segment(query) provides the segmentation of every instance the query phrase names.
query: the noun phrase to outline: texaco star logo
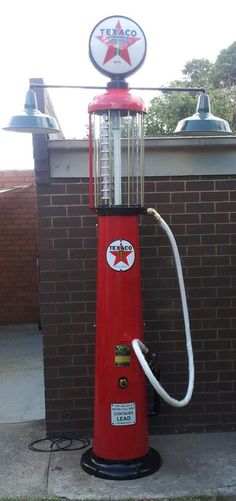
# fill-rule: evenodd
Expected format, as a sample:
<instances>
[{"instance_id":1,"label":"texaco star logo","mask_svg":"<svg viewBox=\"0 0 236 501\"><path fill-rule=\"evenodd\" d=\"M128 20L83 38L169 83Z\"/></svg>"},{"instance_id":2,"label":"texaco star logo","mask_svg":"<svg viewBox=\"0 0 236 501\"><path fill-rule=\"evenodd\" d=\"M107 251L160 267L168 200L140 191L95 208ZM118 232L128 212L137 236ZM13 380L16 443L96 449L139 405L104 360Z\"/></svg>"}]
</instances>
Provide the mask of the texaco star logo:
<instances>
[{"instance_id":1,"label":"texaco star logo","mask_svg":"<svg viewBox=\"0 0 236 501\"><path fill-rule=\"evenodd\" d=\"M92 62L98 70L105 74L110 76L117 75L125 76L132 73L138 69L144 61L146 53L146 38L140 26L132 20L123 16L111 16L103 20L95 26L90 36L89 45L89 54Z\"/></svg>"},{"instance_id":2,"label":"texaco star logo","mask_svg":"<svg viewBox=\"0 0 236 501\"><path fill-rule=\"evenodd\" d=\"M123 30L120 21L118 21L115 27L110 35L106 35L97 36L98 39L108 47L103 63L104 64L116 56L119 56L131 66L130 55L129 57L128 47L136 43L141 38L136 36L132 36L130 30ZM132 32L136 34L136 30ZM102 31L106 31L104 28ZM109 33L112 30L108 30Z\"/></svg>"},{"instance_id":3,"label":"texaco star logo","mask_svg":"<svg viewBox=\"0 0 236 501\"><path fill-rule=\"evenodd\" d=\"M113 270L118 271L126 271L130 269L134 262L135 258L135 251L133 245L128 241L121 239L120 240L116 240L110 243L107 248L106 255L107 263Z\"/></svg>"}]
</instances>

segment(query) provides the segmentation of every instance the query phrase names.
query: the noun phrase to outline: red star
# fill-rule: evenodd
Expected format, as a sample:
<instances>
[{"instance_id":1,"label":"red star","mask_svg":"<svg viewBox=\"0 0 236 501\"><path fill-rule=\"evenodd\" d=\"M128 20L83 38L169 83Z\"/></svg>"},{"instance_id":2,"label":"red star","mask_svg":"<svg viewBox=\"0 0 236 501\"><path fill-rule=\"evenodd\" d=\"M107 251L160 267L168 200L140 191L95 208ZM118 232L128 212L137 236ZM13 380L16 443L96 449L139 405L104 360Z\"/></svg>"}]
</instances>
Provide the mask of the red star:
<instances>
[{"instance_id":1,"label":"red star","mask_svg":"<svg viewBox=\"0 0 236 501\"><path fill-rule=\"evenodd\" d=\"M116 25L112 35L104 35L96 37L103 43L106 44L108 48L104 59L103 64L107 63L110 60L115 56L118 55L131 66L130 56L129 55L128 48L135 43L141 38L137 37L131 36L126 36L121 26L120 21L118 21Z\"/></svg>"},{"instance_id":2,"label":"red star","mask_svg":"<svg viewBox=\"0 0 236 501\"><path fill-rule=\"evenodd\" d=\"M131 253L132 251L133 250L129 251L125 251L123 247L121 241L120 244L119 250L115 251L110 251L111 254L115 256L115 260L113 264L113 266L114 266L120 262L124 262L128 267L129 265L127 258Z\"/></svg>"}]
</instances>

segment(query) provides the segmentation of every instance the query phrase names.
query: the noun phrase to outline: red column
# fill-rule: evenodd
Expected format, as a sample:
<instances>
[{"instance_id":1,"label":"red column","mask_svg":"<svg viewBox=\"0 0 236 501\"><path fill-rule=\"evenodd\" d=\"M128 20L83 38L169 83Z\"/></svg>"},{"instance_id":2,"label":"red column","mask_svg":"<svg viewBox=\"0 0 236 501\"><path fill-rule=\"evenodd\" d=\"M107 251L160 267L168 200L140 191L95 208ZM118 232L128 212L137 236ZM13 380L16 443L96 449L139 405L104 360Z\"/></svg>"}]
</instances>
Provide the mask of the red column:
<instances>
[{"instance_id":1,"label":"red column","mask_svg":"<svg viewBox=\"0 0 236 501\"><path fill-rule=\"evenodd\" d=\"M145 381L143 372L132 349L131 342L135 338L143 339L143 326L141 292L139 234L139 216L99 216L98 218L98 265L97 288L96 352L95 407L94 440L93 451L96 456L110 460L125 460L134 459L145 455L149 452L148 441L147 414Z\"/></svg>"}]
</instances>

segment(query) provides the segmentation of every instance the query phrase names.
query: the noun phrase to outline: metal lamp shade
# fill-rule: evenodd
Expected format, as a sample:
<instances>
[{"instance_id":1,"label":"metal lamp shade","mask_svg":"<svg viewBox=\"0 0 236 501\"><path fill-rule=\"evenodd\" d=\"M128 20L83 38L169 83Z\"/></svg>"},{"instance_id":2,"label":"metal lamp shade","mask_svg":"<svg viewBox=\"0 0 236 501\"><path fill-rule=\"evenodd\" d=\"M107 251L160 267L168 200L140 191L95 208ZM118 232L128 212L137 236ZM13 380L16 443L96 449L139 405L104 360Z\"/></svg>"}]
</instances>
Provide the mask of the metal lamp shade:
<instances>
[{"instance_id":1,"label":"metal lamp shade","mask_svg":"<svg viewBox=\"0 0 236 501\"><path fill-rule=\"evenodd\" d=\"M211 136L216 135L228 135L232 133L229 125L227 121L221 118L214 116L210 111L210 107L209 96L206 94L202 94L199 96L197 109L195 114L180 121L177 126L175 130L175 134L183 136L203 135L207 135Z\"/></svg>"},{"instance_id":2,"label":"metal lamp shade","mask_svg":"<svg viewBox=\"0 0 236 501\"><path fill-rule=\"evenodd\" d=\"M35 92L31 89L29 89L26 96L26 100L24 110L23 112L15 116L11 117L7 126L2 129L9 131L29 133L38 134L45 134L58 132L60 129L57 122L55 118L41 112L37 108L37 102Z\"/></svg>"}]
</instances>

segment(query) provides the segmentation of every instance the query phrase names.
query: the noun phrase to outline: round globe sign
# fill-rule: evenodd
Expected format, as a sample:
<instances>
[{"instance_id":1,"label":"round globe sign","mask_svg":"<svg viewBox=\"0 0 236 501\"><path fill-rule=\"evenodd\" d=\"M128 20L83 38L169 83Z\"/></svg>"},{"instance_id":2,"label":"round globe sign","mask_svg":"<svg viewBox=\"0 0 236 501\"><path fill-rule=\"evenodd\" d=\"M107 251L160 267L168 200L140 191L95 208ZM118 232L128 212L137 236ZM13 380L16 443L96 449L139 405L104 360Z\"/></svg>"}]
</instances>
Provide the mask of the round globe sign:
<instances>
[{"instance_id":1,"label":"round globe sign","mask_svg":"<svg viewBox=\"0 0 236 501\"><path fill-rule=\"evenodd\" d=\"M111 77L118 76L124 77L133 73L142 65L146 55L146 39L144 33L138 24L129 18L122 16L111 16L104 19L97 24L90 35L89 44L89 55L92 62L97 69L102 73Z\"/></svg>"}]
</instances>

